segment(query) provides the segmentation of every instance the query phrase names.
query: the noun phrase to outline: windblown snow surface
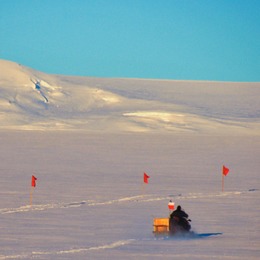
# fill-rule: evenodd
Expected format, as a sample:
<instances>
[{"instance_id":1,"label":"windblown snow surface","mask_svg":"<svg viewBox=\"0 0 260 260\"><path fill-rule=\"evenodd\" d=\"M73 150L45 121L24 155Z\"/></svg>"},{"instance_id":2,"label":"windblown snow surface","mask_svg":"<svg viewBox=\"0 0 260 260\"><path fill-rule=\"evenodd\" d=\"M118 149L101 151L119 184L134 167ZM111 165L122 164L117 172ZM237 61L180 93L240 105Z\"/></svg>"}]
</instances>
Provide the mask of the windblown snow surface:
<instances>
[{"instance_id":1,"label":"windblown snow surface","mask_svg":"<svg viewBox=\"0 0 260 260\"><path fill-rule=\"evenodd\" d=\"M54 75L45 74L12 62L0 60L0 161L0 191L1 195L0 212L0 259L260 259L259 180L260 156L260 83L239 83L126 79L108 79ZM181 204L192 220L192 228L196 235L191 237L157 238L152 234L154 217L165 217L169 215L167 204L170 199L177 205ZM231 170L224 180L224 192L221 191L222 164ZM30 189L31 174L37 177L36 189ZM143 184L143 171L150 175L149 184ZM30 205L30 192L32 196L32 205Z\"/></svg>"}]
</instances>

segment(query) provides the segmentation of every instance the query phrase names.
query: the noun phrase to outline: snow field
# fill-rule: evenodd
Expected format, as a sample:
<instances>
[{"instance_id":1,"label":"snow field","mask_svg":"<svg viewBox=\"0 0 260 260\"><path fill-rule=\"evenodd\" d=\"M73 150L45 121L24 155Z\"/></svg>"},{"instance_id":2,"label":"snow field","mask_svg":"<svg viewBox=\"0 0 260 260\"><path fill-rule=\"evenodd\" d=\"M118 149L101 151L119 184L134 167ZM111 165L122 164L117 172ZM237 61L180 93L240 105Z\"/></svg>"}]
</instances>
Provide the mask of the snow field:
<instances>
[{"instance_id":1,"label":"snow field","mask_svg":"<svg viewBox=\"0 0 260 260\"><path fill-rule=\"evenodd\" d=\"M1 163L1 203L0 212L1 218L0 259L158 259L259 259L259 210L257 206L259 199L259 158L260 151L259 136L226 136L122 134L120 135L65 132L41 132L5 131L0 134L2 148L0 153ZM192 239L176 239L170 240L156 239L152 233L152 222L154 217L167 217L169 213L167 206L169 199L183 206L192 220L193 231L200 234L213 233L223 233L216 236ZM33 193L33 205L29 206L30 178L33 173L38 178L36 187ZM221 193L221 169L223 163L230 168L230 172L225 179L225 191ZM150 175L149 184L143 185L142 178L144 170Z\"/></svg>"}]
</instances>

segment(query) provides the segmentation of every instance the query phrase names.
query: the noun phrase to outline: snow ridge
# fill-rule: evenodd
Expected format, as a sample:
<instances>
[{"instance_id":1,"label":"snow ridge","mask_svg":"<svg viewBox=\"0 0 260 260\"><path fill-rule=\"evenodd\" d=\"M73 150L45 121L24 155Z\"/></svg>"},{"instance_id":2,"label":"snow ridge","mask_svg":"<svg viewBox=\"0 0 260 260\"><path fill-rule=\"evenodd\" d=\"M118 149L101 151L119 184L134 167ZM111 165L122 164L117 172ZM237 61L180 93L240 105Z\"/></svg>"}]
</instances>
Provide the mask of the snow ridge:
<instances>
[{"instance_id":1,"label":"snow ridge","mask_svg":"<svg viewBox=\"0 0 260 260\"><path fill-rule=\"evenodd\" d=\"M96 246L83 248L66 249L58 251L34 251L30 254L10 255L5 255L7 256L0 255L0 259L25 259L37 257L44 255L49 255L49 256L53 255L74 254L79 253L96 250L102 250L111 249L123 246L131 243L136 240L132 239L129 239L127 240L121 240L114 242L110 244Z\"/></svg>"},{"instance_id":2,"label":"snow ridge","mask_svg":"<svg viewBox=\"0 0 260 260\"><path fill-rule=\"evenodd\" d=\"M228 192L208 193L210 194L204 193L192 193L185 195L180 194L176 195L161 196L157 194L153 194L141 195L134 196L121 198L105 201L100 202L91 200L92 201L87 201L83 200L79 202L62 203L55 203L35 205L29 205L23 206L16 208L6 208L0 209L0 214L6 214L21 213L37 211L44 211L54 209L62 209L80 207L84 206L89 207L97 206L110 205L122 203L142 203L158 201L167 200L174 198L178 198L178 200L188 200L192 199L211 198L223 197L236 196L242 195L244 193L253 192L252 191L236 191ZM254 189L253 191L258 191Z\"/></svg>"},{"instance_id":3,"label":"snow ridge","mask_svg":"<svg viewBox=\"0 0 260 260\"><path fill-rule=\"evenodd\" d=\"M147 80L127 79L109 79L82 77L73 77L58 75L49 75L6 60L0 60L0 129L27 130L76 130L110 132L136 132L177 133L215 133L260 134L260 114L258 98L260 94L260 83L234 83L212 82Z\"/></svg>"}]
</instances>

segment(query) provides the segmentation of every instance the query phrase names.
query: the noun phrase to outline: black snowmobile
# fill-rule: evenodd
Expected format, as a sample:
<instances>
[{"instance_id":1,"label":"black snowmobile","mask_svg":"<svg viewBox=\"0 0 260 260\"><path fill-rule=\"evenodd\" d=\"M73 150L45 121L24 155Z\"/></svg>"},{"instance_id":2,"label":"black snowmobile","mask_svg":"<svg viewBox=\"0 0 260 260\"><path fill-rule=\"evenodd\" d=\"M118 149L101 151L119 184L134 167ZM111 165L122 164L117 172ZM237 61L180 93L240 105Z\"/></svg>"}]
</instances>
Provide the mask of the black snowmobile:
<instances>
[{"instance_id":1,"label":"black snowmobile","mask_svg":"<svg viewBox=\"0 0 260 260\"><path fill-rule=\"evenodd\" d=\"M153 233L157 236L176 236L181 235L192 234L190 222L192 221L188 218L188 214L184 211L182 210L181 206L178 206L176 210L172 212L169 218L155 218L154 220L153 229Z\"/></svg>"},{"instance_id":2,"label":"black snowmobile","mask_svg":"<svg viewBox=\"0 0 260 260\"><path fill-rule=\"evenodd\" d=\"M173 235L181 233L185 233L190 232L191 226L189 222L192 220L188 219L188 214L184 211L182 210L181 206L178 206L176 210L171 213L169 220L169 231L170 235Z\"/></svg>"},{"instance_id":3,"label":"black snowmobile","mask_svg":"<svg viewBox=\"0 0 260 260\"><path fill-rule=\"evenodd\" d=\"M192 220L185 218L187 217L171 216L169 220L169 235L175 235L180 234L189 233L191 229L191 226L189 222Z\"/></svg>"}]
</instances>

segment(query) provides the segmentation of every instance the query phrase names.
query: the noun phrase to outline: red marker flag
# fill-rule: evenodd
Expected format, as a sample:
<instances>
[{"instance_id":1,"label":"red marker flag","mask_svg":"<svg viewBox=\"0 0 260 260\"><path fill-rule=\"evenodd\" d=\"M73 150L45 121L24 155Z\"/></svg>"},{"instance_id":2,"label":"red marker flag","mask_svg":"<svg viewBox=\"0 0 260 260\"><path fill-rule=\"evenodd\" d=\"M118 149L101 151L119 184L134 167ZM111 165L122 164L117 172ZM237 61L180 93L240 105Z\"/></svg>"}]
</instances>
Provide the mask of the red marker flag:
<instances>
[{"instance_id":1,"label":"red marker flag","mask_svg":"<svg viewBox=\"0 0 260 260\"><path fill-rule=\"evenodd\" d=\"M227 176L226 175L229 173L229 169L223 165L223 173L222 171L223 175Z\"/></svg>"},{"instance_id":2,"label":"red marker flag","mask_svg":"<svg viewBox=\"0 0 260 260\"><path fill-rule=\"evenodd\" d=\"M144 179L144 183L147 183L148 185L148 178L149 180L150 176L148 176L145 172L143 177Z\"/></svg>"},{"instance_id":3,"label":"red marker flag","mask_svg":"<svg viewBox=\"0 0 260 260\"><path fill-rule=\"evenodd\" d=\"M33 175L32 174L31 185L32 187L36 187L36 182L37 178Z\"/></svg>"}]
</instances>

